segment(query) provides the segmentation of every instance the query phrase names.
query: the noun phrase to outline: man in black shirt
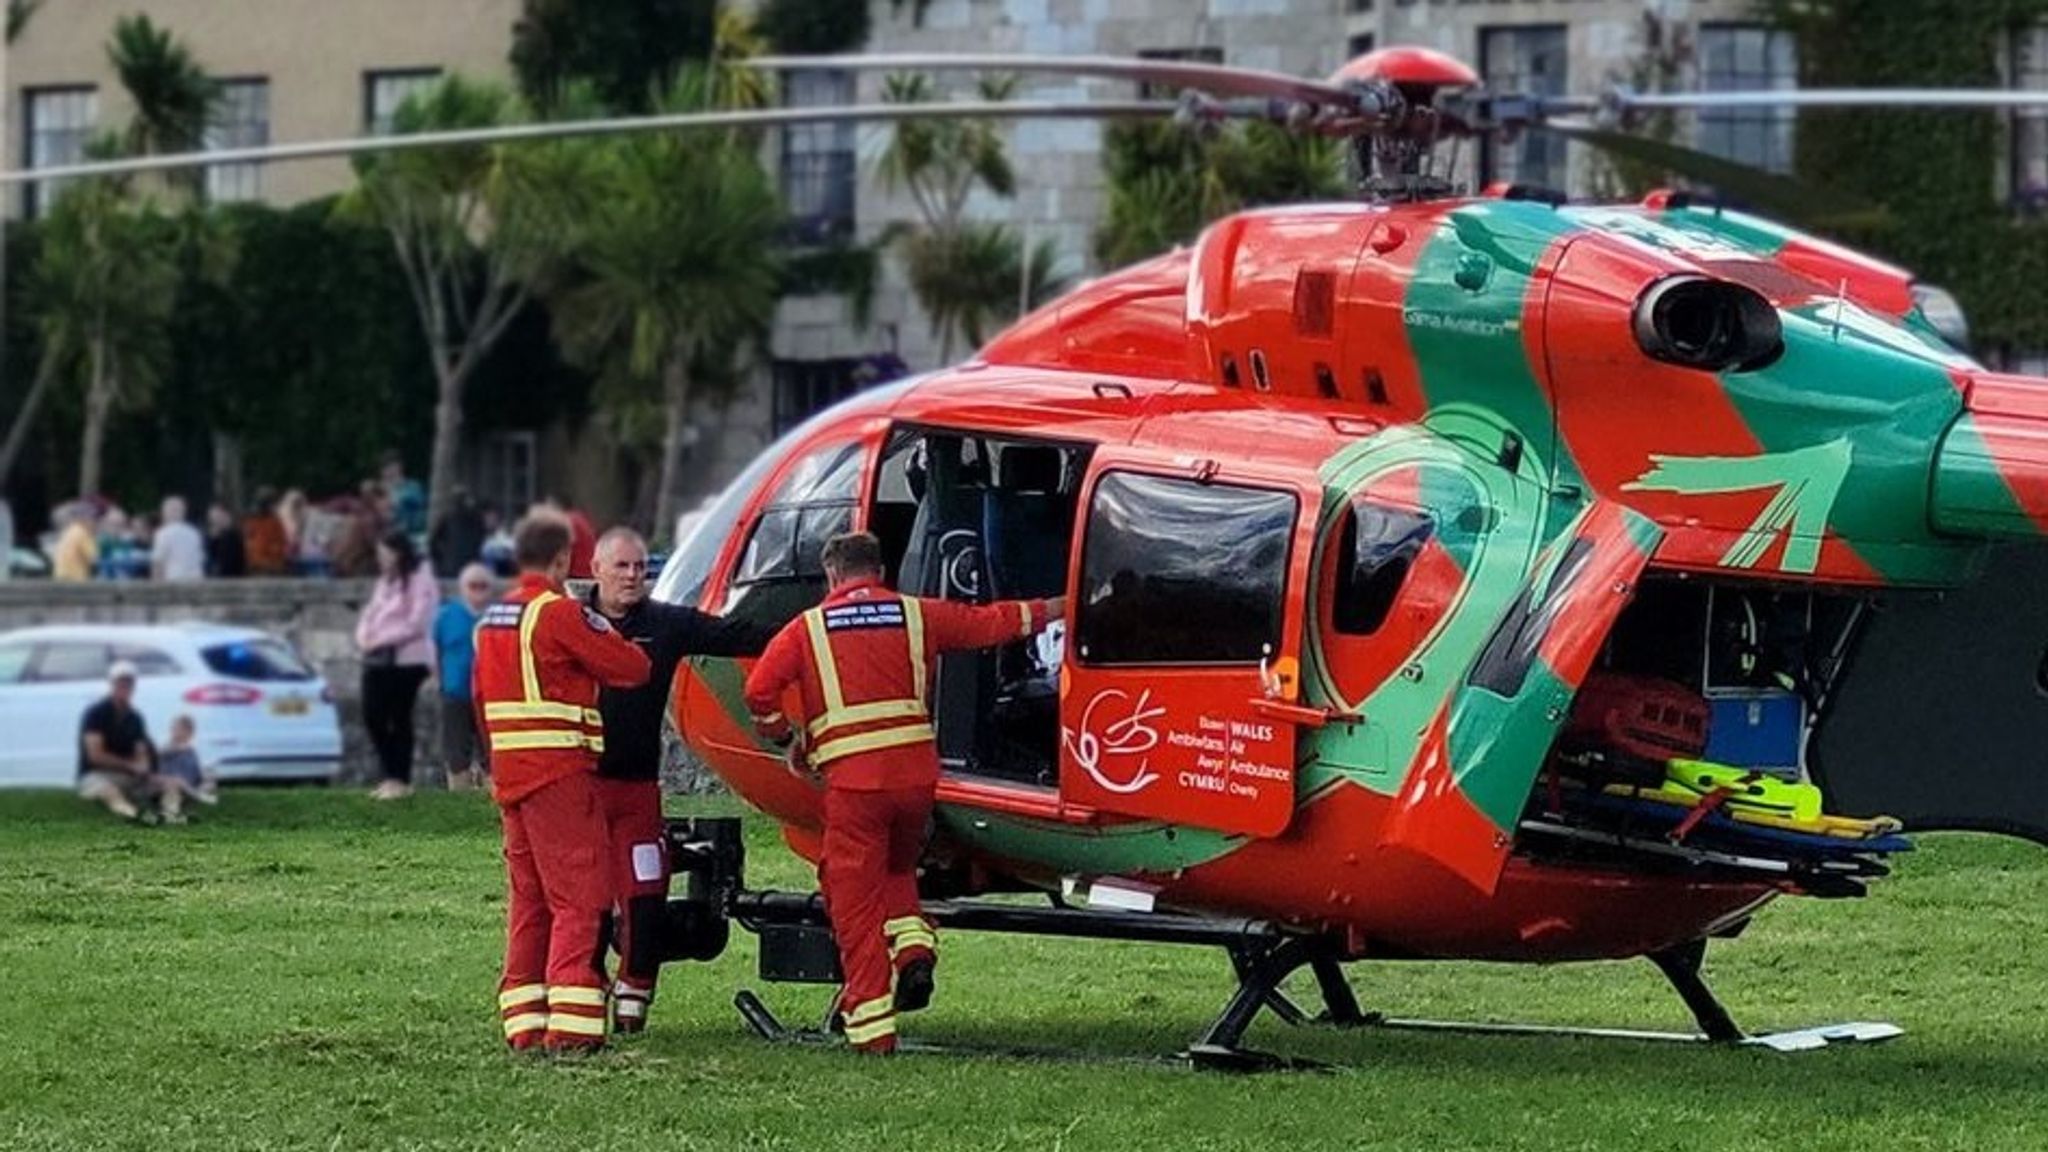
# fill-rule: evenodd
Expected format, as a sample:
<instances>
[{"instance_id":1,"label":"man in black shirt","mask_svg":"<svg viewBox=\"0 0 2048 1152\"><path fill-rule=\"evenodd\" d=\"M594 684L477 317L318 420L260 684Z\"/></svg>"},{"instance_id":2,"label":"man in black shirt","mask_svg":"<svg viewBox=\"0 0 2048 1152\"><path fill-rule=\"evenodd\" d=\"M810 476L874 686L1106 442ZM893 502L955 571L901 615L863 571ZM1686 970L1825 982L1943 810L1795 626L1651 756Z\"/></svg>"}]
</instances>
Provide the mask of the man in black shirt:
<instances>
[{"instance_id":1,"label":"man in black shirt","mask_svg":"<svg viewBox=\"0 0 2048 1152\"><path fill-rule=\"evenodd\" d=\"M662 727L676 670L683 659L695 655L735 657L759 654L774 630L714 616L689 607L648 600L648 554L644 540L630 529L614 528L598 539L593 562L594 585L587 604L607 618L620 634L643 648L653 667L644 685L626 690L604 689L599 699L606 738L598 769L616 877L610 936L621 962L613 991L615 1032L643 1030L660 969L655 949L668 894L670 871L661 807Z\"/></svg>"},{"instance_id":2,"label":"man in black shirt","mask_svg":"<svg viewBox=\"0 0 2048 1152\"><path fill-rule=\"evenodd\" d=\"M128 661L116 661L109 670L110 694L87 709L81 720L78 793L82 798L98 802L126 820L144 821L148 818L139 803L154 801L161 807L162 817L167 823L183 823L181 789L167 784L155 771L155 751L142 716L133 706L137 669Z\"/></svg>"}]
</instances>

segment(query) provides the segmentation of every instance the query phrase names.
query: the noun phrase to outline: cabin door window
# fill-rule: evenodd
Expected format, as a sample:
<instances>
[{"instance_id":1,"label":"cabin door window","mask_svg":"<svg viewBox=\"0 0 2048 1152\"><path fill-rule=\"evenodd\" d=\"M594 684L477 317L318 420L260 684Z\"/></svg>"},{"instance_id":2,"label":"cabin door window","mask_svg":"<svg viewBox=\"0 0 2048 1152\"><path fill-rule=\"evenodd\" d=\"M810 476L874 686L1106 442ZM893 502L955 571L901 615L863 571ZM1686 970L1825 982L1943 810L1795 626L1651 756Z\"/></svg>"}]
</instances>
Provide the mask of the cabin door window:
<instances>
[{"instance_id":1,"label":"cabin door window","mask_svg":"<svg viewBox=\"0 0 2048 1152\"><path fill-rule=\"evenodd\" d=\"M1273 836L1285 827L1293 808L1295 731L1285 714L1295 691L1300 596L1290 594L1304 579L1300 494L1290 488L1108 469L1099 475L1089 496L1067 659L1068 687L1062 702L1061 792L1066 799L1101 809L1227 831Z\"/></svg>"}]
</instances>

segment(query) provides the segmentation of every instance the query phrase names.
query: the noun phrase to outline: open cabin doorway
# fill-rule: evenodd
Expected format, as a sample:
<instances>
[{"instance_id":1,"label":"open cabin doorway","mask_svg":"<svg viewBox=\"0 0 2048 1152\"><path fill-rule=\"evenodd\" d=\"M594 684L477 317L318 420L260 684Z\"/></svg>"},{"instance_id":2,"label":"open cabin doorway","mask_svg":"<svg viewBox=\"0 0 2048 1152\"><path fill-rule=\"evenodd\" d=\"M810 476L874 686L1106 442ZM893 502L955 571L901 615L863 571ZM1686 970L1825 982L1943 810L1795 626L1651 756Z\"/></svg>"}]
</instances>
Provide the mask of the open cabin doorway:
<instances>
[{"instance_id":1,"label":"open cabin doorway","mask_svg":"<svg viewBox=\"0 0 2048 1152\"><path fill-rule=\"evenodd\" d=\"M1067 588L1081 483L1093 446L1026 437L904 426L892 429L878 473L869 527L879 537L894 586L906 594L976 603L1063 595ZM1065 627L1057 625L1036 637L984 652L951 654L940 659L931 703L945 773L1049 791L1057 787L1059 735L1058 687Z\"/></svg>"}]
</instances>

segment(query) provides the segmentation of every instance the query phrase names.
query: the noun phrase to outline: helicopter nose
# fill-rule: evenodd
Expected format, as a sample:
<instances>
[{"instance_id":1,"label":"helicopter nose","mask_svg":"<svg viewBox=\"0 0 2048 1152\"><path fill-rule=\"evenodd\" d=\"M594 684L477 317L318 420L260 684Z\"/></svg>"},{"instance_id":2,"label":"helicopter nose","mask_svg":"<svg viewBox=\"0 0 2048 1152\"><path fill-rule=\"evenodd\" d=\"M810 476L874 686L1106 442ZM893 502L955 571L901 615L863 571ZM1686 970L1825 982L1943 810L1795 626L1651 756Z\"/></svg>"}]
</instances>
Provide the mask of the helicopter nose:
<instances>
[{"instance_id":1,"label":"helicopter nose","mask_svg":"<svg viewBox=\"0 0 2048 1152\"><path fill-rule=\"evenodd\" d=\"M2048 378L1977 373L1966 384L1964 409L1943 439L1935 460L1930 509L1933 529L1941 533L1994 538L2035 538L2048 536Z\"/></svg>"}]
</instances>

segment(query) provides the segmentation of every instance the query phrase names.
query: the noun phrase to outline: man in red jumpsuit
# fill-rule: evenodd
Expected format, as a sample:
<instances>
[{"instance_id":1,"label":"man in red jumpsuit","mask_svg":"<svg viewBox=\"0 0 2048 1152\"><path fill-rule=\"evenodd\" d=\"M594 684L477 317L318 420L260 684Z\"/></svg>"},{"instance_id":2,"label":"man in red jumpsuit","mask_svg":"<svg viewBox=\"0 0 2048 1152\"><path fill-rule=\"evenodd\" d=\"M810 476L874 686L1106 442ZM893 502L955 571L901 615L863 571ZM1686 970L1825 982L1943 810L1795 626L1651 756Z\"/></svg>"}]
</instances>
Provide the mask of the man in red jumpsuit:
<instances>
[{"instance_id":1,"label":"man in red jumpsuit","mask_svg":"<svg viewBox=\"0 0 2048 1152\"><path fill-rule=\"evenodd\" d=\"M506 1040L513 1048L592 1049L603 1046L606 1034L606 1002L599 927L612 896L607 830L594 770L605 743L598 705L600 687L631 687L649 677L649 659L598 615L565 594L561 583L570 563L572 531L565 519L543 513L525 518L514 532L514 555L522 574L508 597L486 609L477 626L473 694L483 724L496 802L502 807L504 849L510 884L507 949L499 1001Z\"/></svg>"},{"instance_id":2,"label":"man in red jumpsuit","mask_svg":"<svg viewBox=\"0 0 2048 1152\"><path fill-rule=\"evenodd\" d=\"M937 936L921 915L915 873L934 800L939 764L929 707L932 661L941 652L988 647L1029 637L1064 613L1064 600L999 602L980 606L902 596L884 587L879 542L868 533L852 533L829 540L822 558L832 588L825 602L791 622L771 641L745 683L746 702L759 731L779 744L802 732L805 760L826 779L820 883L840 954L844 980L840 1003L847 1039L858 1050L885 1054L895 1049L895 1013L923 1008L931 999ZM799 688L797 711L784 714L784 696L790 686Z\"/></svg>"}]
</instances>

